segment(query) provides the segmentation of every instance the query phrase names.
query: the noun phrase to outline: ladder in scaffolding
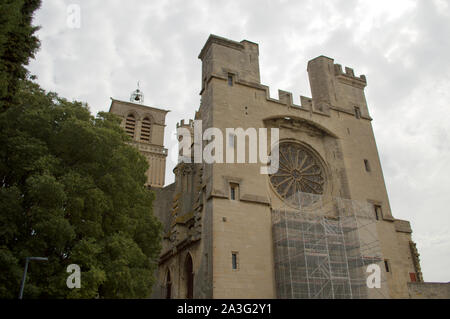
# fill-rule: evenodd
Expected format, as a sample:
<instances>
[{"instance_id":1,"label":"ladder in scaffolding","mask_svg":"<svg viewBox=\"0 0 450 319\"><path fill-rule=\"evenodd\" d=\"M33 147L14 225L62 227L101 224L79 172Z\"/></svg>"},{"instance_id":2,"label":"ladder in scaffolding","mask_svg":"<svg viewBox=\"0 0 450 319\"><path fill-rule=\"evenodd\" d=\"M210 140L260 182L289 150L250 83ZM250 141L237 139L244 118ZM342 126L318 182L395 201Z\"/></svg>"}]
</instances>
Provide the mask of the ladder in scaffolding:
<instances>
[{"instance_id":1,"label":"ladder in scaffolding","mask_svg":"<svg viewBox=\"0 0 450 319\"><path fill-rule=\"evenodd\" d=\"M289 267L290 284L291 292L291 297L293 300L294 296L293 285L292 271L290 254L289 250L290 246L289 240L288 227L287 225L288 221L286 213L286 209L285 212L285 227L287 244L287 248Z\"/></svg>"},{"instance_id":2,"label":"ladder in scaffolding","mask_svg":"<svg viewBox=\"0 0 450 319\"><path fill-rule=\"evenodd\" d=\"M324 228L324 233L326 246L328 263L329 271L330 275L329 275L331 287L332 297L332 299L335 299L334 290L334 286L332 278L333 276L331 267L330 254L328 242L328 235L327 237L328 232L326 231L330 230L329 224L328 226L325 216L323 219L322 217L322 224ZM324 285L321 290L322 291L325 285Z\"/></svg>"},{"instance_id":3,"label":"ladder in scaffolding","mask_svg":"<svg viewBox=\"0 0 450 319\"><path fill-rule=\"evenodd\" d=\"M306 279L308 290L308 298L311 299L310 288L308 272L308 266L306 250L305 241L305 232L302 230L301 234L302 236L303 249L304 253L305 263L305 267ZM292 283L291 284L292 286Z\"/></svg>"}]
</instances>

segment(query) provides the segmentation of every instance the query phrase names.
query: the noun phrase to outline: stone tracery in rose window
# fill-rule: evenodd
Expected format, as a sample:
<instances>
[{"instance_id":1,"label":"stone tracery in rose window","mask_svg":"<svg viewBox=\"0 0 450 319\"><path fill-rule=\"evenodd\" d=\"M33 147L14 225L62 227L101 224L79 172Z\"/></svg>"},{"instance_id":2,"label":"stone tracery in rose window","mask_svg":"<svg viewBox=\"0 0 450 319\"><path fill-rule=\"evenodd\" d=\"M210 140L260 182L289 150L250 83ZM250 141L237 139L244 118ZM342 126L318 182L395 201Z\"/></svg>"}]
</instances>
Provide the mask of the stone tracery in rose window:
<instances>
[{"instance_id":1,"label":"stone tracery in rose window","mask_svg":"<svg viewBox=\"0 0 450 319\"><path fill-rule=\"evenodd\" d=\"M270 180L277 193L284 199L295 203L298 201L293 199L297 194L306 193L317 195L322 195L324 191L324 186L325 180L323 167L319 159L310 151L303 146L299 144L291 142L284 142L279 145L279 169L277 173L270 175Z\"/></svg>"}]
</instances>

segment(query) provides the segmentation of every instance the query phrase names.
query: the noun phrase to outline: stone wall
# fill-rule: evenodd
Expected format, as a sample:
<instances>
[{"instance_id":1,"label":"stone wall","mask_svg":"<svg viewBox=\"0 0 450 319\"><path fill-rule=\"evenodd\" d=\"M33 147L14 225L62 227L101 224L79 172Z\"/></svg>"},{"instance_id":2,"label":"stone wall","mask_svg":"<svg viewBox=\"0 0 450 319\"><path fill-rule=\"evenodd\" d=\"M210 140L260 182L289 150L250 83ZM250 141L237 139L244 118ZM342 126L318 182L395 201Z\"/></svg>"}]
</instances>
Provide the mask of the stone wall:
<instances>
[{"instance_id":1,"label":"stone wall","mask_svg":"<svg viewBox=\"0 0 450 319\"><path fill-rule=\"evenodd\" d=\"M450 299L450 283L408 283L408 287L409 297L412 299Z\"/></svg>"}]
</instances>

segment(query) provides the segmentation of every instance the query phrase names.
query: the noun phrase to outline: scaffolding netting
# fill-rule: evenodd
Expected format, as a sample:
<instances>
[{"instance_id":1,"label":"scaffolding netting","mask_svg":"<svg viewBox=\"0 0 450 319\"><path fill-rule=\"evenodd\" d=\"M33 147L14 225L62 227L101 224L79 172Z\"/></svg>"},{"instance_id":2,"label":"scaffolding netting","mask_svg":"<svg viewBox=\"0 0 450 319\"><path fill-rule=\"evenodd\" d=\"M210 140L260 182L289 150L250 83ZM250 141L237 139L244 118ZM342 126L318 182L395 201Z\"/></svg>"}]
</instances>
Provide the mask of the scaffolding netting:
<instances>
[{"instance_id":1,"label":"scaffolding netting","mask_svg":"<svg viewBox=\"0 0 450 319\"><path fill-rule=\"evenodd\" d=\"M293 195L286 206L272 211L272 220L274 247L276 286L278 298L291 299L348 299L387 298L388 296L384 272L380 272L381 278L381 288L368 288L366 283L368 274L367 266L373 264L381 265L383 261L376 228L376 221L373 208L369 203L340 198L334 198L324 203L322 196L299 192Z\"/></svg>"}]
</instances>

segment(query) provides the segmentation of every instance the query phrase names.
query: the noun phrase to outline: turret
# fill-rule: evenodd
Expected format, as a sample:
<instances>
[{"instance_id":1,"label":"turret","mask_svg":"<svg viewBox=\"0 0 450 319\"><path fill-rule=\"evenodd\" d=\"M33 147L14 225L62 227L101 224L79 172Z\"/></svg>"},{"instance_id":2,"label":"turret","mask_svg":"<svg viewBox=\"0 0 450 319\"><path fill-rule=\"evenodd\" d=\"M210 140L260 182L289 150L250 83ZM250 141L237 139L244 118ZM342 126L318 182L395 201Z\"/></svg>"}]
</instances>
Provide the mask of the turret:
<instances>
[{"instance_id":1,"label":"turret","mask_svg":"<svg viewBox=\"0 0 450 319\"><path fill-rule=\"evenodd\" d=\"M308 71L313 101L313 106L314 110L328 113L331 106L351 112L355 112L357 108L363 117L369 117L364 91L367 84L365 75L356 77L352 68L346 67L343 73L341 64L335 64L333 59L324 56L320 56L308 62Z\"/></svg>"},{"instance_id":2,"label":"turret","mask_svg":"<svg viewBox=\"0 0 450 319\"><path fill-rule=\"evenodd\" d=\"M258 44L245 40L238 42L227 39L214 35L210 35L206 43L200 53L198 58L202 60L202 91L204 90L212 75L232 81L240 81L260 84L259 57L259 53Z\"/></svg>"}]
</instances>

